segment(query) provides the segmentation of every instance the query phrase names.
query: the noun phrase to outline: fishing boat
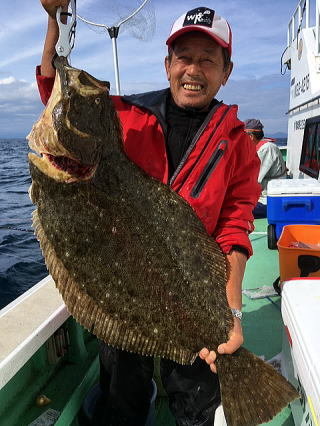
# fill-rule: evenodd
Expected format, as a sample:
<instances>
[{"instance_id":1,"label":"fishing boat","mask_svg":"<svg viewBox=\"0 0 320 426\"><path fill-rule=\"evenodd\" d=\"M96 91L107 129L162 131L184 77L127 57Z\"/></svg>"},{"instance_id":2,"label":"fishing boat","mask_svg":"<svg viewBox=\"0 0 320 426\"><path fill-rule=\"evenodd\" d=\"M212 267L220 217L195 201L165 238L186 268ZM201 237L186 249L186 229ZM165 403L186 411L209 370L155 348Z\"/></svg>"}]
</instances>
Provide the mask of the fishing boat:
<instances>
[{"instance_id":1,"label":"fishing boat","mask_svg":"<svg viewBox=\"0 0 320 426\"><path fill-rule=\"evenodd\" d=\"M318 127L320 123L320 45L319 18L320 4L319 0L300 0L288 24L287 37L287 46L282 55L281 62L283 74L286 70L290 71L290 90L288 116L288 133L286 149L286 163L288 176L292 179L284 182L270 182L268 189L268 216L269 220L268 233L268 245L269 249L276 249L283 225L289 215L279 215L278 207L274 211L273 206L274 201L285 203L291 214L292 223L315 223L320 224L320 218L318 212L311 218L306 209L310 212L314 209L307 206L311 199L313 203L320 193L319 179L320 159L319 155L320 139Z\"/></svg>"},{"instance_id":2,"label":"fishing boat","mask_svg":"<svg viewBox=\"0 0 320 426\"><path fill-rule=\"evenodd\" d=\"M320 48L319 18L320 8L319 1L300 0L296 9L289 22L287 36L287 47L283 53L281 60L282 68L290 70L290 93L288 115L287 166L289 174L294 178L313 178L318 179L319 173L319 165L318 161L319 151L319 136L316 131L320 121ZM302 148L305 139L304 150Z\"/></svg>"},{"instance_id":3,"label":"fishing boat","mask_svg":"<svg viewBox=\"0 0 320 426\"><path fill-rule=\"evenodd\" d=\"M94 403L99 394L99 376L98 341L91 333L81 327L69 314L59 294L51 277L49 275L0 311L0 426L34 426L38 425L77 426L88 424ZM320 70L319 29L320 0L316 1L313 17L317 18L313 26L310 21L311 9L309 0L300 0L288 26L288 45L282 57L282 64L291 70L291 81L288 129L288 168L293 177L304 177L305 173L300 171L298 162L304 135L309 125L314 129L316 116L320 113L320 80L318 74ZM272 290L272 284L279 275L279 251L268 249L267 236L268 219L256 219L255 229L250 236L255 255L248 261L243 284L243 325L246 348L276 365L279 361L279 356L287 345L287 339L281 313L281 296ZM174 426L175 422L169 410L167 396L162 386L158 371L158 360L155 360L154 389L147 426ZM277 426L319 425L317 414L308 409L308 398L302 394L301 400L297 401L300 419L294 418L291 405L285 408L267 425ZM219 406L214 426L226 425L223 414L223 407Z\"/></svg>"}]
</instances>

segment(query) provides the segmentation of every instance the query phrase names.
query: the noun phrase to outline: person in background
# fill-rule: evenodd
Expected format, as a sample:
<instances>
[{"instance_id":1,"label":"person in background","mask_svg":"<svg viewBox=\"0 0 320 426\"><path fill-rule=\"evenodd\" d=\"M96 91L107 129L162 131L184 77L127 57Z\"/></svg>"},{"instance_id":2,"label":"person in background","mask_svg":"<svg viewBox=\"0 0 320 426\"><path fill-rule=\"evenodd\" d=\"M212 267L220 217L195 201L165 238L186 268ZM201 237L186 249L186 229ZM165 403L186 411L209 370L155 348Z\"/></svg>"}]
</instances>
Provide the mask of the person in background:
<instances>
[{"instance_id":1,"label":"person in background","mask_svg":"<svg viewBox=\"0 0 320 426\"><path fill-rule=\"evenodd\" d=\"M260 198L253 212L255 218L265 218L267 215L267 186L269 181L273 179L281 179L286 178L287 169L281 152L277 145L269 139L264 137L263 125L259 119L247 119L245 122L245 132L250 136L256 147L257 153L261 163L259 172L258 181L261 185L262 189Z\"/></svg>"},{"instance_id":2,"label":"person in background","mask_svg":"<svg viewBox=\"0 0 320 426\"><path fill-rule=\"evenodd\" d=\"M254 146L244 131L244 125L237 117L237 107L226 105L215 99L220 87L226 84L232 69L232 37L229 24L212 9L205 7L198 7L185 13L176 20L166 41L168 53L165 59L165 70L170 87L157 91L128 96L111 96L123 129L124 149L130 159L150 175L168 185L190 204L210 235L216 240L230 265L226 291L227 299L234 316L234 326L229 335L229 340L220 344L216 351L221 355L233 353L243 344L241 321L242 293L241 286L247 259L253 252L248 235L254 228L252 211L259 197L260 189L257 181L259 162ZM108 426L144 426L147 418L152 392L153 358L130 353L102 344L100 355L101 364L100 381L103 397L97 405L93 424ZM161 360L161 378L169 398L169 406L178 426L200 425L213 426L215 411L220 402L220 392L215 363L216 352L203 347L193 365L184 366L165 359ZM41 98L45 104L50 96L56 71L52 65L58 33L58 26L55 18L56 7L68 5L66 0L40 0L48 14L48 27L41 65L37 70L37 80Z\"/></svg>"}]
</instances>

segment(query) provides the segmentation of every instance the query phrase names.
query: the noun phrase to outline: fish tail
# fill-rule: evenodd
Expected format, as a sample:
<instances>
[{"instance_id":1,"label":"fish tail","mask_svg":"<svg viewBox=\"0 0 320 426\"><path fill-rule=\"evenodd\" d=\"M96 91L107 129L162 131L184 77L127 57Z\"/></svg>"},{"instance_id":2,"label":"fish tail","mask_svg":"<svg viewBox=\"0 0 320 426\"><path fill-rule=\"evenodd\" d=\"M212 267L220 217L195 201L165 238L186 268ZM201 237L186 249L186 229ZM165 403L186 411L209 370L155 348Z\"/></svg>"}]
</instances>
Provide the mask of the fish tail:
<instances>
[{"instance_id":1,"label":"fish tail","mask_svg":"<svg viewBox=\"0 0 320 426\"><path fill-rule=\"evenodd\" d=\"M221 391L222 403L226 419L228 426L253 426L268 422L279 412L292 401L299 397L297 390L281 375L271 366L244 348L241 348L232 355L224 355L217 358L217 367Z\"/></svg>"}]
</instances>

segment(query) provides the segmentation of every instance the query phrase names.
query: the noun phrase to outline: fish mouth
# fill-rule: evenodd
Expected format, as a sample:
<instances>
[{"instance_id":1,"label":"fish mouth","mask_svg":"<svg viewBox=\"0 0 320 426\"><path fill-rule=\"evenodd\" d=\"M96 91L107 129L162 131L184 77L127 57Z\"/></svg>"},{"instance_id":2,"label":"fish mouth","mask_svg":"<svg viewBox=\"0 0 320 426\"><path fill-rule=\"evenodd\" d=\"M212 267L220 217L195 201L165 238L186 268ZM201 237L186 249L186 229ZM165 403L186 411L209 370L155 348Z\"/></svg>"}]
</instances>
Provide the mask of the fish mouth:
<instances>
[{"instance_id":1,"label":"fish mouth","mask_svg":"<svg viewBox=\"0 0 320 426\"><path fill-rule=\"evenodd\" d=\"M38 155L32 152L28 154L29 160L42 172L54 180L61 182L71 183L73 182L90 180L94 175L98 165L86 165L75 159L64 155L53 155L47 152L38 154Z\"/></svg>"},{"instance_id":2,"label":"fish mouth","mask_svg":"<svg viewBox=\"0 0 320 426\"><path fill-rule=\"evenodd\" d=\"M60 105L63 99L60 74L56 72L56 76L52 92L45 109L42 113L39 119L33 126L31 131L27 137L29 142L29 146L32 151L28 155L29 161L35 165L40 171L56 181L69 183L72 182L90 180L93 176L97 168L97 164L93 161L88 164L78 158L76 154L70 151L60 139L64 135L60 136L57 130L53 119L55 108ZM64 122L68 131L78 138L86 141L89 143L91 136L73 126L67 115Z\"/></svg>"}]
</instances>

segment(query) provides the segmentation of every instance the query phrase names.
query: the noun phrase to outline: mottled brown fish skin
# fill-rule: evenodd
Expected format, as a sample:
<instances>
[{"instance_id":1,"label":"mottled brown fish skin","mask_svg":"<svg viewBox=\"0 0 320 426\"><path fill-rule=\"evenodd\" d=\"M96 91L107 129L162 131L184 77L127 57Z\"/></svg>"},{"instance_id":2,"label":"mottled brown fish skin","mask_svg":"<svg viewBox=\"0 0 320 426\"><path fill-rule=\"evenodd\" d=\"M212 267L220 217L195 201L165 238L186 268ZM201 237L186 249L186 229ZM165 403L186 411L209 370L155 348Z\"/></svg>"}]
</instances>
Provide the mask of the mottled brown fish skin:
<instances>
[{"instance_id":1,"label":"mottled brown fish skin","mask_svg":"<svg viewBox=\"0 0 320 426\"><path fill-rule=\"evenodd\" d=\"M105 86L88 74L70 67L63 63L57 63L60 80L55 86L51 104L29 135L30 146L41 153L44 146L48 154L68 156L74 161L94 167L88 176L81 175L81 165L77 176L72 175L74 168L56 171L49 162L30 155L30 167L32 179L31 199L38 206L34 214L34 226L50 272L71 314L83 325L107 343L126 350L142 354L166 357L181 363L191 363L203 347L214 349L226 339L234 321L227 303L225 288L227 277L225 257L211 237L207 235L203 226L190 206L169 187L148 176L127 158L122 149L121 129L110 98L105 93ZM298 395L295 389L271 367L241 347L235 354L219 357L217 362L224 409L229 426L249 426L266 422ZM43 132L51 135L45 140ZM55 130L47 129L51 124Z\"/></svg>"},{"instance_id":2,"label":"mottled brown fish skin","mask_svg":"<svg viewBox=\"0 0 320 426\"><path fill-rule=\"evenodd\" d=\"M44 234L39 238L42 245L45 238L53 251L52 261L60 260L80 290L84 290L108 316L113 316L136 334L141 333L154 347L153 354L168 357L184 363L190 362L204 345L218 346L221 336L225 339L232 322L226 302L224 286L226 277L224 257L213 240L206 237L200 223L189 206L167 187L153 180L148 200L141 204L141 193L134 189L135 179L124 172L120 159L114 159L120 174L117 179L109 174L110 167L102 166L97 172L96 183L64 184L53 182L31 164L31 170L34 190L42 195L33 201L37 203L37 217ZM109 337L101 335L107 328L103 322L101 332L99 322L89 312L86 326L109 343ZM111 343L129 350L140 351L137 340L121 343L121 335L118 341ZM119 186L103 190L104 182L100 182L100 174L109 182L116 179ZM222 283L214 292L213 285L209 280L216 279L209 268L214 268ZM77 316L76 305L82 315L83 305L76 300L70 302L73 315ZM183 226L181 222L186 211L191 215ZM62 281L55 269L51 273L56 281ZM150 178L141 174L146 186L150 185ZM197 250L210 261L206 266ZM220 289L222 302L214 299ZM154 202L157 207L152 214L149 208ZM212 266L215 252L219 263ZM146 349L142 351L148 355L150 348L145 341ZM177 227L181 230L180 236L175 236ZM62 292L67 291L68 285L63 284ZM122 186L121 197L116 189ZM194 238L188 236L194 228ZM222 313L216 316L217 309ZM126 183L125 176L129 179Z\"/></svg>"}]
</instances>

